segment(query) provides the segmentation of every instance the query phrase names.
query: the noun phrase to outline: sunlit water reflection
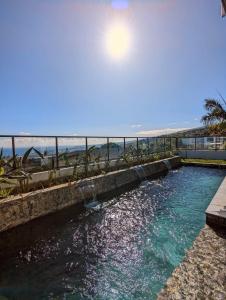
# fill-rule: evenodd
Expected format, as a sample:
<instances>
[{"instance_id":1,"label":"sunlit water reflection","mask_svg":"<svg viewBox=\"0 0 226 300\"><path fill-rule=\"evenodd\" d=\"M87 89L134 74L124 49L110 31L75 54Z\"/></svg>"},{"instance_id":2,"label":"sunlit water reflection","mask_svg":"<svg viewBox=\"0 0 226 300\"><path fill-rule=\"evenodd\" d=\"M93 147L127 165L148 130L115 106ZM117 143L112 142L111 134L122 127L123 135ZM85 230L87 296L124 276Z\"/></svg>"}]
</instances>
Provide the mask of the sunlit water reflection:
<instances>
[{"instance_id":1,"label":"sunlit water reflection","mask_svg":"<svg viewBox=\"0 0 226 300\"><path fill-rule=\"evenodd\" d=\"M8 299L151 299L155 299L157 294L173 270L182 260L186 249L190 246L205 222L205 210L217 189L225 174L223 170L208 169L204 168L182 167L157 180L142 182L138 187L108 201L98 203L95 209L81 209L77 206L60 213L40 219L33 223L28 224L0 237L0 294Z\"/></svg>"}]
</instances>

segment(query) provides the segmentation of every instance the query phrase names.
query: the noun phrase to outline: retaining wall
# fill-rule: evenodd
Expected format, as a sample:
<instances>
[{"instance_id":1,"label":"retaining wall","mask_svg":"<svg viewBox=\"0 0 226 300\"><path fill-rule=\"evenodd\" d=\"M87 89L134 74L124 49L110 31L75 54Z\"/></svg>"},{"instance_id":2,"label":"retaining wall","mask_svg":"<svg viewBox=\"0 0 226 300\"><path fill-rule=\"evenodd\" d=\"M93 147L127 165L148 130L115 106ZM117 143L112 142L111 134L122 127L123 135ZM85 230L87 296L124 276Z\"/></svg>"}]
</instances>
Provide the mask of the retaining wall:
<instances>
[{"instance_id":1,"label":"retaining wall","mask_svg":"<svg viewBox=\"0 0 226 300\"><path fill-rule=\"evenodd\" d=\"M123 170L112 172L105 175L102 175L70 183L63 184L29 193L10 197L0 201L0 232L7 230L16 226L27 222L31 220L48 214L64 208L84 201L93 197L94 191L96 196L98 196L115 191L119 189L140 181L146 177L153 177L168 171L167 161L170 162L171 167L174 168L180 166L180 157L174 157L172 158L166 159L155 162L144 164L141 169L138 166Z\"/></svg>"}]
</instances>

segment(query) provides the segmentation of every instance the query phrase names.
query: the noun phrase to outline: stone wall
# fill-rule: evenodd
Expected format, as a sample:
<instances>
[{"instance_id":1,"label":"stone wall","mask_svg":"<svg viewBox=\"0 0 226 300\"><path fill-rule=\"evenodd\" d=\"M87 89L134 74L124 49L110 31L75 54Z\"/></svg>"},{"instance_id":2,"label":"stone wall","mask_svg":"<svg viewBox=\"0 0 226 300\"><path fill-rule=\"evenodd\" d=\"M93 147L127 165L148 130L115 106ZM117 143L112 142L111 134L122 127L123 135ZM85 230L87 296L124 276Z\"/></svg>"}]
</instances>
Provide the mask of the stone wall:
<instances>
[{"instance_id":1,"label":"stone wall","mask_svg":"<svg viewBox=\"0 0 226 300\"><path fill-rule=\"evenodd\" d=\"M115 191L119 189L140 181L146 177L153 177L168 171L169 165L173 168L180 166L180 157L174 157L172 158L166 159L138 166L123 170L112 172L105 175L101 175L70 183L63 184L29 193L10 197L0 201L0 232L7 230L16 226L27 222L31 220L45 215L86 200L92 198L94 194L98 196Z\"/></svg>"}]
</instances>

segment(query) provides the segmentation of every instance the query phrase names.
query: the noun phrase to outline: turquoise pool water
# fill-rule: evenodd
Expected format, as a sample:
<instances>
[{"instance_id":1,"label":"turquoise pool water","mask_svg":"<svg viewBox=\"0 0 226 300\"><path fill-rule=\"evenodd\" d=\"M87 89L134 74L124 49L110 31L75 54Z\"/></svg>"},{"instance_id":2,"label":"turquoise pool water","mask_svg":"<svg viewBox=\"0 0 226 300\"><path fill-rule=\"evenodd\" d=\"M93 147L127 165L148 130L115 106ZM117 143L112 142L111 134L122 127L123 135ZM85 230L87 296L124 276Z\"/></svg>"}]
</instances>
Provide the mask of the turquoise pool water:
<instances>
[{"instance_id":1,"label":"turquoise pool water","mask_svg":"<svg viewBox=\"0 0 226 300\"><path fill-rule=\"evenodd\" d=\"M189 248L205 222L205 216L204 212L225 175L225 171L221 170L195 167L183 167L177 170L170 171L166 176L156 180L142 182L138 187L108 201L102 202L93 210L74 207L57 214L43 218L0 236L0 295L8 299L129 299L154 299L174 269L183 259L185 250Z\"/></svg>"}]
</instances>

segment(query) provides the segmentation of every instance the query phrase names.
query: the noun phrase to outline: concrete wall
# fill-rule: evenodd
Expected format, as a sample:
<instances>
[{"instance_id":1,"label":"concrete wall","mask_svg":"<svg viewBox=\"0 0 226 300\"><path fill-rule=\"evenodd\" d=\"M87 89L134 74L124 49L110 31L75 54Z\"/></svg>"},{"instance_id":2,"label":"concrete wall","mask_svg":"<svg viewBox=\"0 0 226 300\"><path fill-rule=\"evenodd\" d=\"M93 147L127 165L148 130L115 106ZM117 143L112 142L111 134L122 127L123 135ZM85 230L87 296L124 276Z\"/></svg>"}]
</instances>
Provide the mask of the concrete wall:
<instances>
[{"instance_id":1,"label":"concrete wall","mask_svg":"<svg viewBox=\"0 0 226 300\"><path fill-rule=\"evenodd\" d=\"M199 150L198 151L190 150L186 150L188 151L182 150L184 151L179 151L178 154L180 156L183 158L190 158L205 159L222 160L226 160L226 149L224 152L223 150L221 151Z\"/></svg>"},{"instance_id":2,"label":"concrete wall","mask_svg":"<svg viewBox=\"0 0 226 300\"><path fill-rule=\"evenodd\" d=\"M27 222L33 219L37 218L83 201L92 198L94 194L98 196L112 192L148 177L155 176L168 171L168 161L173 169L180 165L180 157L174 157L172 158L166 159L142 165L141 169L138 166L123 170L112 172L107 174L85 179L68 184L63 184L56 186L21 195L13 196L0 201L0 232L14 227Z\"/></svg>"}]
</instances>

